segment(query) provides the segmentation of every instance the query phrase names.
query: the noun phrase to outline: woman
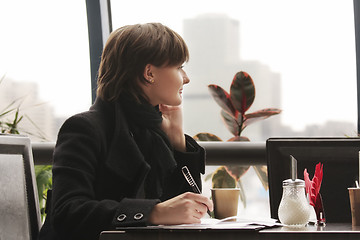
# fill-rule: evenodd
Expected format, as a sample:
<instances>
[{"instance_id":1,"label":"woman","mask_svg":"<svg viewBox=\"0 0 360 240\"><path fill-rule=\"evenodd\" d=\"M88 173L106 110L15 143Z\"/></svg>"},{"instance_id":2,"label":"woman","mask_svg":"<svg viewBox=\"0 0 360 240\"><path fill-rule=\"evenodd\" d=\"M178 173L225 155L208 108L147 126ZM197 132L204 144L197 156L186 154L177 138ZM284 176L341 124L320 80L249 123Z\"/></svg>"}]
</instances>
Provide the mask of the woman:
<instances>
[{"instance_id":1,"label":"woman","mask_svg":"<svg viewBox=\"0 0 360 240\"><path fill-rule=\"evenodd\" d=\"M186 165L194 177L196 182L201 186L200 173L204 173L204 150L190 137L183 134L181 105L183 85L190 82L181 65L189 59L187 46L181 37L175 32L159 23L126 26L118 29L110 35L102 54L98 78L97 99L89 111L75 115L67 120L60 129L53 159L53 188L46 221L40 233L40 239L98 239L101 231L115 229L122 226L143 226L155 224L169 224L198 223L208 210L213 210L212 202L207 198L199 194L191 193L191 189L182 175L181 168Z\"/></svg>"}]
</instances>

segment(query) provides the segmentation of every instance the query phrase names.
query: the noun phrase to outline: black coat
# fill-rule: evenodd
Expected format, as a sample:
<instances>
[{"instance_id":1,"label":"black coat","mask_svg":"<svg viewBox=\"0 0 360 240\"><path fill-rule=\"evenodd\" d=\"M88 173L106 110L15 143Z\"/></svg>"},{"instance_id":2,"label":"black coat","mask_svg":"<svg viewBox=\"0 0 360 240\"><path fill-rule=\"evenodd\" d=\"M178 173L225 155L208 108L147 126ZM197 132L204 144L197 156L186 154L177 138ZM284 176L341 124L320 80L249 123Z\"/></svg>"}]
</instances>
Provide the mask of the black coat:
<instances>
[{"instance_id":1,"label":"black coat","mask_svg":"<svg viewBox=\"0 0 360 240\"><path fill-rule=\"evenodd\" d=\"M191 190L180 171L182 166L187 165L201 188L200 173L204 173L204 165L205 155L204 150L190 137L186 135L187 145L187 153L173 151L177 166L168 178L162 190L162 194L156 198L148 199L144 191L144 182L148 181L147 177L151 168L138 146L137 139L142 136L136 137L130 129L131 119L127 119L119 103L111 104L98 99L89 111L74 116L65 121L59 132L57 143L54 151L52 200L48 201L50 205L45 223L41 230L39 239L43 240L58 239L67 240L72 239L87 240L98 239L101 231L106 230L113 230L121 226L144 226L148 224L147 220L151 211L155 204L184 192Z\"/></svg>"}]
</instances>

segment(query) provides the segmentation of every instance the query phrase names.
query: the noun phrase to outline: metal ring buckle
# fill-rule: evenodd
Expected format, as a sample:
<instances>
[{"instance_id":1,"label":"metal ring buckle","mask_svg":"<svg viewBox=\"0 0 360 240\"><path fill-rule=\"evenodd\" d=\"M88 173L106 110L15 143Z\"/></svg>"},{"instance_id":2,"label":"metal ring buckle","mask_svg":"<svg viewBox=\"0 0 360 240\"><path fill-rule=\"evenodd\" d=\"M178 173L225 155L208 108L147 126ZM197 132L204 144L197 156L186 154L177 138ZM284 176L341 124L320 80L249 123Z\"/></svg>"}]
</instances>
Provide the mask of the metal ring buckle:
<instances>
[{"instance_id":1,"label":"metal ring buckle","mask_svg":"<svg viewBox=\"0 0 360 240\"><path fill-rule=\"evenodd\" d=\"M117 218L117 220L121 222L122 221L126 219L126 215L124 214L120 214Z\"/></svg>"},{"instance_id":2,"label":"metal ring buckle","mask_svg":"<svg viewBox=\"0 0 360 240\"><path fill-rule=\"evenodd\" d=\"M142 219L144 215L142 213L138 213L134 215L134 219L137 220L138 220Z\"/></svg>"}]
</instances>

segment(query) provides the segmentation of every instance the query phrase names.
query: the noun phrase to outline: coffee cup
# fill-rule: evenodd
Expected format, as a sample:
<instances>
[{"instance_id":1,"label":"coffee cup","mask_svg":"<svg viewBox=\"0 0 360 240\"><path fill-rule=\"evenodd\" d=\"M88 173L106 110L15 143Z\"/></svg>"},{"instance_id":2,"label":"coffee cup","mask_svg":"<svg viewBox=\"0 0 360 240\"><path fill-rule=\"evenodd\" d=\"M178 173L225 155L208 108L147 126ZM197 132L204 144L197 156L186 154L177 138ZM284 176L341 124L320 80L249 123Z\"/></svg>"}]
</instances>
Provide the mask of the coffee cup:
<instances>
[{"instance_id":1,"label":"coffee cup","mask_svg":"<svg viewBox=\"0 0 360 240\"><path fill-rule=\"evenodd\" d=\"M237 216L239 200L240 193L240 189L238 188L215 188L211 189L212 198L214 205L214 214L215 218L220 219L221 219L233 216Z\"/></svg>"},{"instance_id":2,"label":"coffee cup","mask_svg":"<svg viewBox=\"0 0 360 240\"><path fill-rule=\"evenodd\" d=\"M360 226L360 188L348 188L349 192L350 206L351 207L352 223L353 226Z\"/></svg>"}]
</instances>

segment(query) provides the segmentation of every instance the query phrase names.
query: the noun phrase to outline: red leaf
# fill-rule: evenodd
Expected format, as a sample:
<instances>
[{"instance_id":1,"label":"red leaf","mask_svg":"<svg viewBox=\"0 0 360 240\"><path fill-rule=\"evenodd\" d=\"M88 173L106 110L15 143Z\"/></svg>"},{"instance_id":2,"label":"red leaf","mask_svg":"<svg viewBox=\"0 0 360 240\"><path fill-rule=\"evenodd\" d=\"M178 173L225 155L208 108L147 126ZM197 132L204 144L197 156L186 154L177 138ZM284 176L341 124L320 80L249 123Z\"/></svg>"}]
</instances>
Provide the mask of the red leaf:
<instances>
[{"instance_id":1,"label":"red leaf","mask_svg":"<svg viewBox=\"0 0 360 240\"><path fill-rule=\"evenodd\" d=\"M237 112L231 100L230 96L224 89L219 86L212 84L207 86L211 94L214 99L223 110L227 112L231 115L235 117L236 117L237 113Z\"/></svg>"},{"instance_id":2,"label":"red leaf","mask_svg":"<svg viewBox=\"0 0 360 240\"><path fill-rule=\"evenodd\" d=\"M249 114L245 114L245 119L243 125L247 126L253 123L270 117L277 114L281 113L281 111L280 109L272 108L266 108L268 109L263 109Z\"/></svg>"},{"instance_id":3,"label":"red leaf","mask_svg":"<svg viewBox=\"0 0 360 240\"><path fill-rule=\"evenodd\" d=\"M215 135L210 133L202 132L203 133L199 133L192 137L197 141L222 141L222 139Z\"/></svg>"},{"instance_id":4,"label":"red leaf","mask_svg":"<svg viewBox=\"0 0 360 240\"><path fill-rule=\"evenodd\" d=\"M311 186L311 180L309 179L309 175L306 168L305 167L304 174L305 187L306 193L307 193L309 194Z\"/></svg>"},{"instance_id":5,"label":"red leaf","mask_svg":"<svg viewBox=\"0 0 360 240\"><path fill-rule=\"evenodd\" d=\"M250 139L244 136L235 136L233 137L226 141L229 141L227 142L240 141L250 141Z\"/></svg>"},{"instance_id":6,"label":"red leaf","mask_svg":"<svg viewBox=\"0 0 360 240\"><path fill-rule=\"evenodd\" d=\"M250 166L225 166L226 171L228 172L230 176L231 176L237 181L249 170Z\"/></svg>"},{"instance_id":7,"label":"red leaf","mask_svg":"<svg viewBox=\"0 0 360 240\"><path fill-rule=\"evenodd\" d=\"M315 170L314 179L316 179L316 187L317 187L316 189L318 193L320 190L321 185L323 176L323 164L319 163L316 166Z\"/></svg>"},{"instance_id":8,"label":"red leaf","mask_svg":"<svg viewBox=\"0 0 360 240\"><path fill-rule=\"evenodd\" d=\"M252 79L249 74L245 73L247 72L240 72L236 73L233 79L233 81L230 88L230 95L233 105L237 111L239 111L243 116L248 109L249 109L253 102L255 98L255 88L254 83Z\"/></svg>"},{"instance_id":9,"label":"red leaf","mask_svg":"<svg viewBox=\"0 0 360 240\"><path fill-rule=\"evenodd\" d=\"M318 203L318 201L322 201L320 197L319 199L320 192L319 194L323 175L323 166L321 163L317 163L315 170L315 173L313 178L310 182L309 175L307 172L307 169L304 170L304 174L305 186L306 191L309 196L310 205L314 206L316 212L318 212L321 210L318 209L321 204L321 209L322 211L322 204Z\"/></svg>"},{"instance_id":10,"label":"red leaf","mask_svg":"<svg viewBox=\"0 0 360 240\"><path fill-rule=\"evenodd\" d=\"M314 207L316 213L317 219L318 221L326 223L325 222L325 212L323 208L323 204L321 195L320 193L317 195L316 204ZM323 216L320 216L320 214L321 212L322 213L321 215Z\"/></svg>"},{"instance_id":11,"label":"red leaf","mask_svg":"<svg viewBox=\"0 0 360 240\"><path fill-rule=\"evenodd\" d=\"M225 111L223 110L221 110L221 115L224 122L226 126L231 133L236 136L240 135L241 131L240 124L236 119Z\"/></svg>"}]
</instances>

